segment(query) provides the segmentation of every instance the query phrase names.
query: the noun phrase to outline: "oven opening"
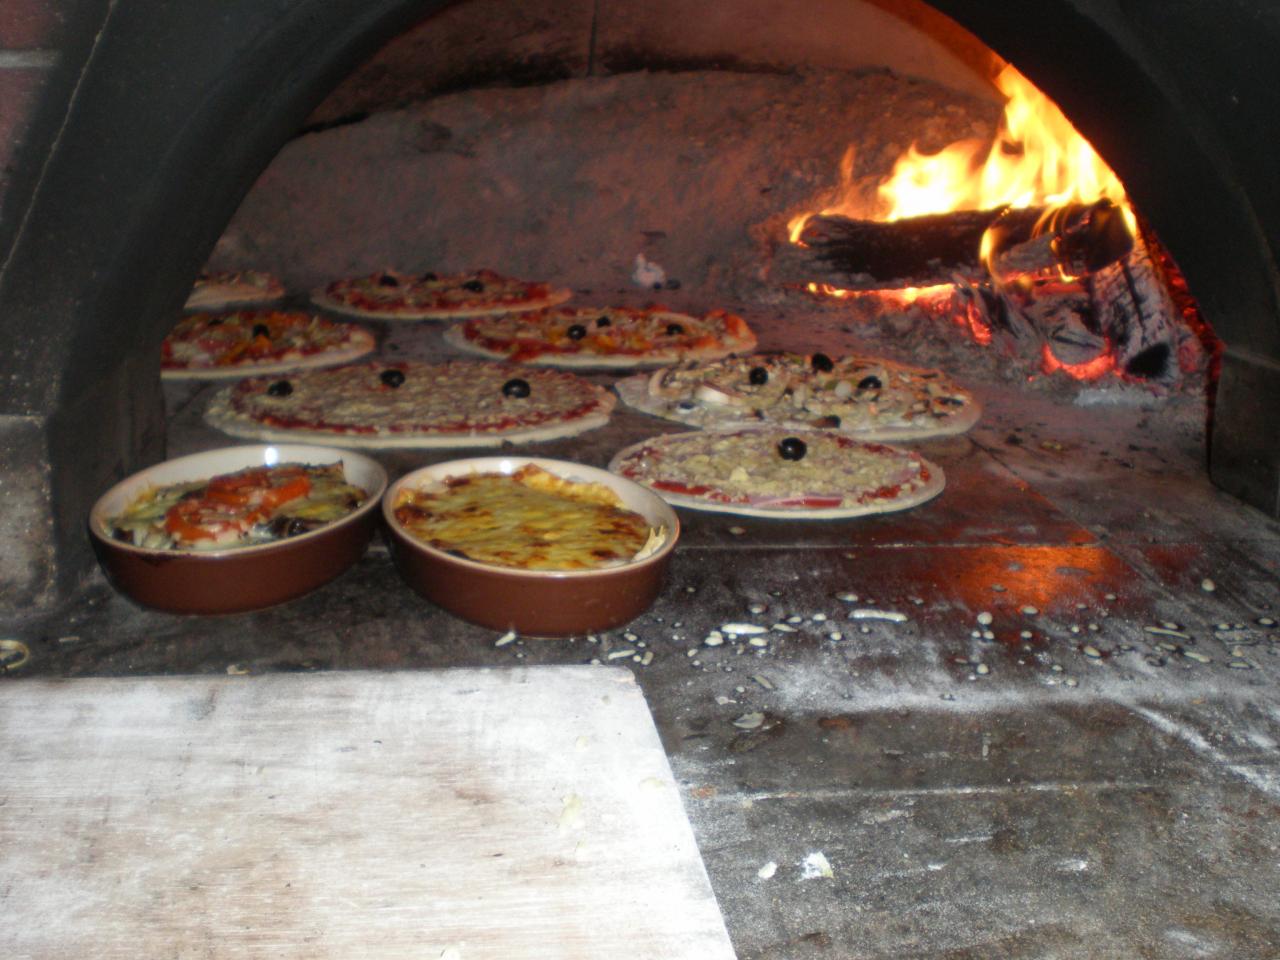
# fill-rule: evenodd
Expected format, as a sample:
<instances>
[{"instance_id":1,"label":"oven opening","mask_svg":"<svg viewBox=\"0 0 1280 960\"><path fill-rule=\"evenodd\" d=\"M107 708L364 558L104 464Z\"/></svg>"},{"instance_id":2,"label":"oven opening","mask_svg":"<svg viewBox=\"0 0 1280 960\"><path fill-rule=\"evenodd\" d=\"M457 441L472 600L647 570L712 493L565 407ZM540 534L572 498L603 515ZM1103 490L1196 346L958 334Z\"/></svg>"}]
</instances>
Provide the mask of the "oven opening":
<instances>
[{"instance_id":1,"label":"oven opening","mask_svg":"<svg viewBox=\"0 0 1280 960\"><path fill-rule=\"evenodd\" d=\"M1280 507L1280 296L1273 150L1280 110L1280 26L1246 5L1044 0L1016 17L988 0L565 0L299 0L172 4L119 0L68 7L67 70L6 171L26 192L0 194L0 404L0 684L26 685L0 705L21 839L12 913L59 921L0 927L0 955L123 956L151 944L302 944L311 955L524 956L530 943L596 956L785 957L1254 955L1280 939L1276 907ZM350 316L315 301L334 281L359 277L382 289L481 269L538 283L596 311L657 308L698 318L725 310L755 333L744 384L663 378L666 368L598 367L506 370L482 399L529 397L543 375L570 378L613 403L604 421L503 446L358 446L347 478L301 468L274 437L258 463L228 452L257 444L209 414L241 380L164 377L164 347L199 274L272 274L281 286L270 307L362 327L379 397L421 396L450 414L471 383L411 380L416 365L487 363L448 337L462 319ZM770 442L669 458L689 469L620 520L602 580L647 566L615 593L576 574L475 585L481 561L457 546L415 552L396 531L427 517L421 501L366 513L358 492L486 453L564 461L608 488L621 450L739 432ZM153 575L177 565L120 545L136 515L105 513L119 563L108 578L85 528L92 504L121 479L190 454L220 480L164 488L163 532L199 541L296 531L294 545L327 542L326 563L260 561L274 543L247 544L231 587L178 606ZM858 479L875 509L839 516L831 489L770 487L791 465L819 463L819 432L847 455L846 415L807 404L864 394L871 412L895 364L941 371L981 414L956 432L870 443L863 465L895 444L909 454ZM639 686L657 729L638 774L599 728L549 740L515 706L576 721ZM689 424L682 408L760 419L780 355L800 356L783 435ZM320 367L265 373L255 398L298 403ZM901 418L947 417L967 400L929 380ZM674 862L649 828L670 813L690 840ZM324 488L330 513L258 520ZM452 752L461 740L502 745L500 770ZM605 628L563 627L622 594ZM80 880L111 910L63 909ZM548 676L579 679L592 692L545 697ZM885 368L822 380L850 355ZM717 483L757 485L750 513ZM298 446L357 447L357 430ZM124 589L124 572L153 588L141 603ZM60 59L0 57L3 72ZM491 474L461 497L510 488ZM514 828L512 843L491 842L496 819ZM517 631L510 608L546 618Z\"/></svg>"}]
</instances>

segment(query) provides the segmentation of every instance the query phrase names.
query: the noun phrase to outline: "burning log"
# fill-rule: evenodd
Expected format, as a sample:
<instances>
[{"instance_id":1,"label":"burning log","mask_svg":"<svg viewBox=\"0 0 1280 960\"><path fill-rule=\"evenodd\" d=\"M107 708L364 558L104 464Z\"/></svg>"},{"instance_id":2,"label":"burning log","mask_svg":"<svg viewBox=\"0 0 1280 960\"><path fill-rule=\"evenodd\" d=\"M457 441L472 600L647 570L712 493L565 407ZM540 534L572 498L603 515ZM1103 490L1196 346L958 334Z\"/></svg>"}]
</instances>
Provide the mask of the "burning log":
<instances>
[{"instance_id":1,"label":"burning log","mask_svg":"<svg viewBox=\"0 0 1280 960\"><path fill-rule=\"evenodd\" d=\"M1118 209L1107 201L1089 205L1070 205L1050 214L1044 207L982 211L963 211L886 221L867 221L838 216L811 217L800 234L796 267L810 279L846 289L883 289L906 286L924 287L952 281L958 277L975 282L988 276L981 254L983 236L991 230L997 238L1002 258L1011 258L1008 268L1026 272L1060 268L1074 274L1099 268L1125 255L1133 244ZM1050 228L1037 237L1036 226L1048 218Z\"/></svg>"},{"instance_id":2,"label":"burning log","mask_svg":"<svg viewBox=\"0 0 1280 960\"><path fill-rule=\"evenodd\" d=\"M826 283L839 289L869 292L954 283L953 308L971 327L995 332L1012 352L1023 352L1034 343L1048 365L1080 370L1113 367L1137 377L1171 384L1180 374L1178 312L1146 245L1133 236L1120 208L1106 200L1095 204L1066 207L1047 218L1037 209L942 214L881 223L826 216L811 218L800 235L801 244L775 263L774 279ZM981 263L982 236L990 229L995 249L989 266Z\"/></svg>"},{"instance_id":3,"label":"burning log","mask_svg":"<svg viewBox=\"0 0 1280 960\"><path fill-rule=\"evenodd\" d=\"M951 281L955 276L977 281L986 275L979 256L982 236L1006 211L964 211L884 222L852 219L841 216L815 216L805 224L797 246L788 247L775 257L773 275L785 281L793 278L826 283L845 289L884 289L896 287L928 286ZM1016 219L1029 221L1026 230L1028 236L1039 212L1019 212Z\"/></svg>"}]
</instances>

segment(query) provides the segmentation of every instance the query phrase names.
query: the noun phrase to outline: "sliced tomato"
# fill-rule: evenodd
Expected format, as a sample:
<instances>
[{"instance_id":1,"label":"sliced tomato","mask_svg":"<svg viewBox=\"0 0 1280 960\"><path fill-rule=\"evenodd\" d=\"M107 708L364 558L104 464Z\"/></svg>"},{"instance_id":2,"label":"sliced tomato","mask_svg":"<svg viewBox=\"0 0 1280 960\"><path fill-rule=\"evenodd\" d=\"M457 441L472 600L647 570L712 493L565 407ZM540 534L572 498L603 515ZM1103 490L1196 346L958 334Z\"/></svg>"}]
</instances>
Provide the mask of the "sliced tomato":
<instances>
[{"instance_id":1,"label":"sliced tomato","mask_svg":"<svg viewBox=\"0 0 1280 960\"><path fill-rule=\"evenodd\" d=\"M260 502L262 507L268 510L273 510L288 502L305 496L310 492L312 484L310 478L304 474L300 474L277 485L270 487L263 492Z\"/></svg>"}]
</instances>

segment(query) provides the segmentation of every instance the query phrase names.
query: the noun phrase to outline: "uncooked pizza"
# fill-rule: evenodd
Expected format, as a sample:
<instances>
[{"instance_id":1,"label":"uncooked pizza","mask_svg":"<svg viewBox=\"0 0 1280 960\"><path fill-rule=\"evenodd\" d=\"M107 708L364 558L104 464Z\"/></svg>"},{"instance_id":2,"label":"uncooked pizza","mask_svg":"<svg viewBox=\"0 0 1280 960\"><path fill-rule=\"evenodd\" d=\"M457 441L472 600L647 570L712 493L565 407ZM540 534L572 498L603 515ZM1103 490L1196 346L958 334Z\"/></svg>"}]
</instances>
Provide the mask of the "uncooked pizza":
<instances>
[{"instance_id":1,"label":"uncooked pizza","mask_svg":"<svg viewBox=\"0 0 1280 960\"><path fill-rule=\"evenodd\" d=\"M941 469L918 454L882 443L866 442L832 430L792 431L758 427L729 431L699 431L662 435L633 445L619 452L609 464L610 471L649 487L674 506L752 516L829 519L895 512L922 504L941 493L946 482Z\"/></svg>"},{"instance_id":2,"label":"uncooked pizza","mask_svg":"<svg viewBox=\"0 0 1280 960\"><path fill-rule=\"evenodd\" d=\"M444 340L467 351L523 363L570 367L632 367L670 364L683 360L709 360L755 349L756 337L742 318L719 309L697 317L660 308L585 308L558 307L531 312L469 319L446 330Z\"/></svg>"},{"instance_id":3,"label":"uncooked pizza","mask_svg":"<svg viewBox=\"0 0 1280 960\"><path fill-rule=\"evenodd\" d=\"M200 273L184 306L189 310L214 310L234 305L266 303L282 298L286 292L281 280L264 271L244 270L240 271L221 271Z\"/></svg>"},{"instance_id":4,"label":"uncooked pizza","mask_svg":"<svg viewBox=\"0 0 1280 960\"><path fill-rule=\"evenodd\" d=\"M478 447L543 440L578 434L606 423L616 400L609 392L569 372L526 368L495 362L457 360L438 364L414 362L367 362L301 372L283 377L265 376L249 378L221 389L211 400L205 415L210 424L233 435L271 441L324 440L347 446L390 447Z\"/></svg>"},{"instance_id":5,"label":"uncooked pizza","mask_svg":"<svg viewBox=\"0 0 1280 960\"><path fill-rule=\"evenodd\" d=\"M221 313L203 312L184 316L162 342L161 376L167 379L239 377L350 362L373 351L376 338L368 331L352 323L338 323L306 312L267 310L241 310Z\"/></svg>"},{"instance_id":6,"label":"uncooked pizza","mask_svg":"<svg viewBox=\"0 0 1280 960\"><path fill-rule=\"evenodd\" d=\"M833 429L865 439L910 440L957 434L970 429L981 414L977 399L938 370L916 368L873 357L852 355L833 358L824 354L775 353L732 357L707 363L691 363L625 378L614 386L626 404L647 413L706 429L729 429L753 425L779 425L787 427Z\"/></svg>"},{"instance_id":7,"label":"uncooked pizza","mask_svg":"<svg viewBox=\"0 0 1280 960\"><path fill-rule=\"evenodd\" d=\"M460 274L439 275L431 271L416 275L387 270L363 276L338 279L312 295L313 302L328 309L351 315L392 320L450 319L539 309L561 303L571 297L571 291L545 283L508 277L491 270L483 269Z\"/></svg>"}]
</instances>

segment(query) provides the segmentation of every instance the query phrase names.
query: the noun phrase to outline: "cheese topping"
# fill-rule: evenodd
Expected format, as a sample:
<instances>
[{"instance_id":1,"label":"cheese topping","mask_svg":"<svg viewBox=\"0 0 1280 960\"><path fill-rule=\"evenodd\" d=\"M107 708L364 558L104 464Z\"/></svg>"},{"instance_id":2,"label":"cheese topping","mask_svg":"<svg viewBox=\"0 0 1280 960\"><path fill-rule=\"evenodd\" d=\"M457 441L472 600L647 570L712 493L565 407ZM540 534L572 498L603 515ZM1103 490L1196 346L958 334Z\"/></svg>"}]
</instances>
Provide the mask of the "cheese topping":
<instances>
[{"instance_id":1,"label":"cheese topping","mask_svg":"<svg viewBox=\"0 0 1280 960\"><path fill-rule=\"evenodd\" d=\"M369 350L375 345L372 335L354 324L335 323L325 318L300 312L265 310L246 310L218 314L196 313L180 319L162 343L162 367L167 370L194 370L233 366L243 366L299 359L328 351Z\"/></svg>"},{"instance_id":2,"label":"cheese topping","mask_svg":"<svg viewBox=\"0 0 1280 960\"><path fill-rule=\"evenodd\" d=\"M657 372L647 382L648 401L659 406L654 412L701 426L745 421L838 428L849 433L873 427L918 428L968 414L975 404L972 395L950 382L940 371L909 367L881 359L852 355L834 359L819 355L784 353L748 355Z\"/></svg>"},{"instance_id":3,"label":"cheese topping","mask_svg":"<svg viewBox=\"0 0 1280 960\"><path fill-rule=\"evenodd\" d=\"M400 362L387 364L365 363L295 374L281 380L265 377L247 379L214 400L211 406L225 406L237 415L267 426L359 434L473 434L572 421L589 415L609 412L612 401L602 389L568 372L519 368L497 363L456 361L439 364ZM511 386L517 380L525 387Z\"/></svg>"},{"instance_id":4,"label":"cheese topping","mask_svg":"<svg viewBox=\"0 0 1280 960\"><path fill-rule=\"evenodd\" d=\"M524 361L554 362L557 355L608 358L630 357L671 362L687 354L712 358L755 347L755 336L741 318L718 309L700 317L660 309L602 308L579 308L559 307L523 313L477 318L464 322L459 339L463 344L486 352Z\"/></svg>"},{"instance_id":5,"label":"cheese topping","mask_svg":"<svg viewBox=\"0 0 1280 960\"><path fill-rule=\"evenodd\" d=\"M726 433L696 433L665 435L640 446L616 466L619 474L660 490L745 504L837 507L889 500L923 486L929 476L917 455L881 444L863 443L831 433L815 431L789 434L776 430L755 429ZM780 455L780 445L787 440L803 440L804 452L798 460Z\"/></svg>"},{"instance_id":6,"label":"cheese topping","mask_svg":"<svg viewBox=\"0 0 1280 960\"><path fill-rule=\"evenodd\" d=\"M350 514L368 499L367 491L347 483L342 463L326 465L280 464L270 467L254 467L201 480L151 487L136 498L117 516L108 519L105 525L115 539L148 549L214 550L265 543L309 532Z\"/></svg>"},{"instance_id":7,"label":"cheese topping","mask_svg":"<svg viewBox=\"0 0 1280 960\"><path fill-rule=\"evenodd\" d=\"M605 485L565 479L531 464L511 474L480 473L448 478L439 489L405 490L394 507L395 518L411 536L432 546L478 562L529 570L576 570L600 568L626 562L649 549L655 533L642 515L625 508L615 492Z\"/></svg>"}]
</instances>

